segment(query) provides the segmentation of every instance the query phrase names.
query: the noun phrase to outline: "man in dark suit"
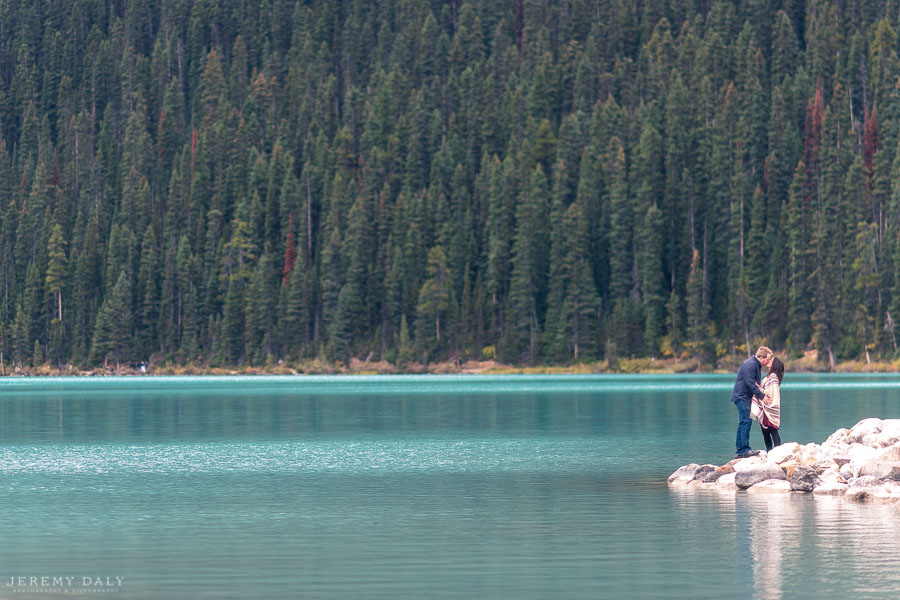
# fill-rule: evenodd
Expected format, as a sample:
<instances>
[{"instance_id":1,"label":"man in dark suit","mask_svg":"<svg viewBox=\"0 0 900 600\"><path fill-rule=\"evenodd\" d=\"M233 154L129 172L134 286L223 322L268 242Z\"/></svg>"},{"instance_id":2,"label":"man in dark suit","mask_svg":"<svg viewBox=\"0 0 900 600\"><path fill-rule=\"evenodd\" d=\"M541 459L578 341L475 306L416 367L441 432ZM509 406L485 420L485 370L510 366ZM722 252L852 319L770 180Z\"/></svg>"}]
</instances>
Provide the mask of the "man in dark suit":
<instances>
[{"instance_id":1,"label":"man in dark suit","mask_svg":"<svg viewBox=\"0 0 900 600\"><path fill-rule=\"evenodd\" d=\"M759 386L761 378L761 366L770 367L774 356L772 350L765 346L761 346L754 356L744 361L738 370L735 384L731 400L735 403L739 416L736 438L736 453L735 458L743 458L758 455L759 450L750 450L749 437L751 426L750 409L753 396L762 399L764 395Z\"/></svg>"}]
</instances>

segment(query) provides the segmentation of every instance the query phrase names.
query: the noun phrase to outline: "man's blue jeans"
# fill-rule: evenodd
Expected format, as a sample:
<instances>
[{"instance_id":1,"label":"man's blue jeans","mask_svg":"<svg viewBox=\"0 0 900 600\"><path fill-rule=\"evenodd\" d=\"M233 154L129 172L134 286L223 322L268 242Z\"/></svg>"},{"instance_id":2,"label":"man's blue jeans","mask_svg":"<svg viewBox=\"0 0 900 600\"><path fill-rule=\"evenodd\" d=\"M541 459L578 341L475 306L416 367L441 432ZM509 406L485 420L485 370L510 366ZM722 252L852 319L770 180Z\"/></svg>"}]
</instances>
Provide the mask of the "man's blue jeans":
<instances>
[{"instance_id":1,"label":"man's blue jeans","mask_svg":"<svg viewBox=\"0 0 900 600\"><path fill-rule=\"evenodd\" d=\"M750 401L746 400L736 400L735 403L739 416L739 421L736 434L736 455L743 454L751 450L749 441L751 425L750 410Z\"/></svg>"}]
</instances>

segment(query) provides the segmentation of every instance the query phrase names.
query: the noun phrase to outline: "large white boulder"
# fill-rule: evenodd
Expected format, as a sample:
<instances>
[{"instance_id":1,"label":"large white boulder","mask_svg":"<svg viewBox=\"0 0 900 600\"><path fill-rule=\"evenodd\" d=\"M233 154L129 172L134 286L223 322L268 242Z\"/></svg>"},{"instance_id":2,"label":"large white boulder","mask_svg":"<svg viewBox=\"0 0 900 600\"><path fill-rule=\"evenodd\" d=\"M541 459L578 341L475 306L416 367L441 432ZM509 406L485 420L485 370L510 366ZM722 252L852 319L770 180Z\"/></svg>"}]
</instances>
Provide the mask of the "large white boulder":
<instances>
[{"instance_id":1,"label":"large white boulder","mask_svg":"<svg viewBox=\"0 0 900 600\"><path fill-rule=\"evenodd\" d=\"M859 473L860 476L873 476L880 480L891 480L900 481L900 462L890 461L886 461L878 459L872 459L861 466Z\"/></svg>"},{"instance_id":2,"label":"large white boulder","mask_svg":"<svg viewBox=\"0 0 900 600\"><path fill-rule=\"evenodd\" d=\"M823 446L815 443L811 443L801 447L802 453L803 463L811 466L823 460L829 460L830 457Z\"/></svg>"},{"instance_id":3,"label":"large white boulder","mask_svg":"<svg viewBox=\"0 0 900 600\"><path fill-rule=\"evenodd\" d=\"M883 425L881 431L877 434L879 446L888 447L900 443L900 419L887 419L882 421Z\"/></svg>"},{"instance_id":4,"label":"large white boulder","mask_svg":"<svg viewBox=\"0 0 900 600\"><path fill-rule=\"evenodd\" d=\"M860 421L851 428L848 433L848 440L852 443L862 443L864 438L868 435L879 433L882 429L883 425L883 420L876 418L867 418Z\"/></svg>"},{"instance_id":5,"label":"large white boulder","mask_svg":"<svg viewBox=\"0 0 900 600\"><path fill-rule=\"evenodd\" d=\"M767 458L761 455L751 457L737 460L732 463L732 467L736 473L752 469L767 462Z\"/></svg>"},{"instance_id":6,"label":"large white boulder","mask_svg":"<svg viewBox=\"0 0 900 600\"><path fill-rule=\"evenodd\" d=\"M849 456L848 456L850 445L849 443L841 443L837 444L824 444L820 449L819 454L821 459L831 459L841 464L849 462Z\"/></svg>"},{"instance_id":7,"label":"large white boulder","mask_svg":"<svg viewBox=\"0 0 900 600\"><path fill-rule=\"evenodd\" d=\"M734 490L738 488L737 487L735 481L736 477L736 473L733 472L723 475L715 481L716 488L721 489L730 489Z\"/></svg>"},{"instance_id":8,"label":"large white boulder","mask_svg":"<svg viewBox=\"0 0 900 600\"><path fill-rule=\"evenodd\" d=\"M825 471L820 475L821 485L826 485L836 483L845 484L847 483L847 479L841 475L839 471L835 469L830 469Z\"/></svg>"},{"instance_id":9,"label":"large white boulder","mask_svg":"<svg viewBox=\"0 0 900 600\"><path fill-rule=\"evenodd\" d=\"M854 477L858 476L863 465L873 459L877 458L878 450L858 443L853 443L848 450L848 455L850 459L850 466Z\"/></svg>"},{"instance_id":10,"label":"large white boulder","mask_svg":"<svg viewBox=\"0 0 900 600\"><path fill-rule=\"evenodd\" d=\"M889 446L880 451L878 451L876 455L877 459L885 461L896 462L900 461L900 442Z\"/></svg>"},{"instance_id":11,"label":"large white boulder","mask_svg":"<svg viewBox=\"0 0 900 600\"><path fill-rule=\"evenodd\" d=\"M842 428L837 430L827 438L823 445L824 446L834 446L849 445L848 436L850 429Z\"/></svg>"},{"instance_id":12,"label":"large white boulder","mask_svg":"<svg viewBox=\"0 0 900 600\"><path fill-rule=\"evenodd\" d=\"M798 458L801 452L799 443L795 442L789 442L776 447L767 453L767 461L779 464L783 463L792 458Z\"/></svg>"}]
</instances>

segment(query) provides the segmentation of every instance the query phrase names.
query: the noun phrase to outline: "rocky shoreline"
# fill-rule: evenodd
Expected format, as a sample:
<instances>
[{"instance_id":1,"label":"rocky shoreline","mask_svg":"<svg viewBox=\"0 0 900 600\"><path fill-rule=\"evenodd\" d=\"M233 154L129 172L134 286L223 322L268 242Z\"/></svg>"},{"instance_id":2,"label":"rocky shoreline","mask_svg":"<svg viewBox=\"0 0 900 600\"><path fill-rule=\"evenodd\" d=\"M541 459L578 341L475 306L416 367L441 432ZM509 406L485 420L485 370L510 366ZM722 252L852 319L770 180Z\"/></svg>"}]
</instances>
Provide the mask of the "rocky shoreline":
<instances>
[{"instance_id":1,"label":"rocky shoreline","mask_svg":"<svg viewBox=\"0 0 900 600\"><path fill-rule=\"evenodd\" d=\"M795 492L839 496L857 501L900 502L900 419L866 418L849 429L838 429L822 444L787 443L754 457L733 460L721 466L709 464L701 465L693 463L680 467L668 479L668 484L673 487L738 491L745 490L749 493L788 493Z\"/></svg>"}]
</instances>

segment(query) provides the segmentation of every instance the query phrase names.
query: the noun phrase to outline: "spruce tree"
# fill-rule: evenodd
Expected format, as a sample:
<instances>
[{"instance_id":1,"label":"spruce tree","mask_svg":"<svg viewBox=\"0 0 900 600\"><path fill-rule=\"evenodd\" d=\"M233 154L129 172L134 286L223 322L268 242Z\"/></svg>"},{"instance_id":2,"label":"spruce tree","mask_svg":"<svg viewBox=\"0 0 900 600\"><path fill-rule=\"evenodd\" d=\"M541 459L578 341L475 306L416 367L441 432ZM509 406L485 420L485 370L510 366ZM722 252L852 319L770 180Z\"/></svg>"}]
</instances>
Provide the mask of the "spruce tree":
<instances>
[{"instance_id":1,"label":"spruce tree","mask_svg":"<svg viewBox=\"0 0 900 600\"><path fill-rule=\"evenodd\" d=\"M130 278L123 270L101 306L97 316L91 349L90 359L93 364L103 363L107 365L109 361L121 362L131 358L132 338L132 324L131 295L132 291Z\"/></svg>"}]
</instances>

